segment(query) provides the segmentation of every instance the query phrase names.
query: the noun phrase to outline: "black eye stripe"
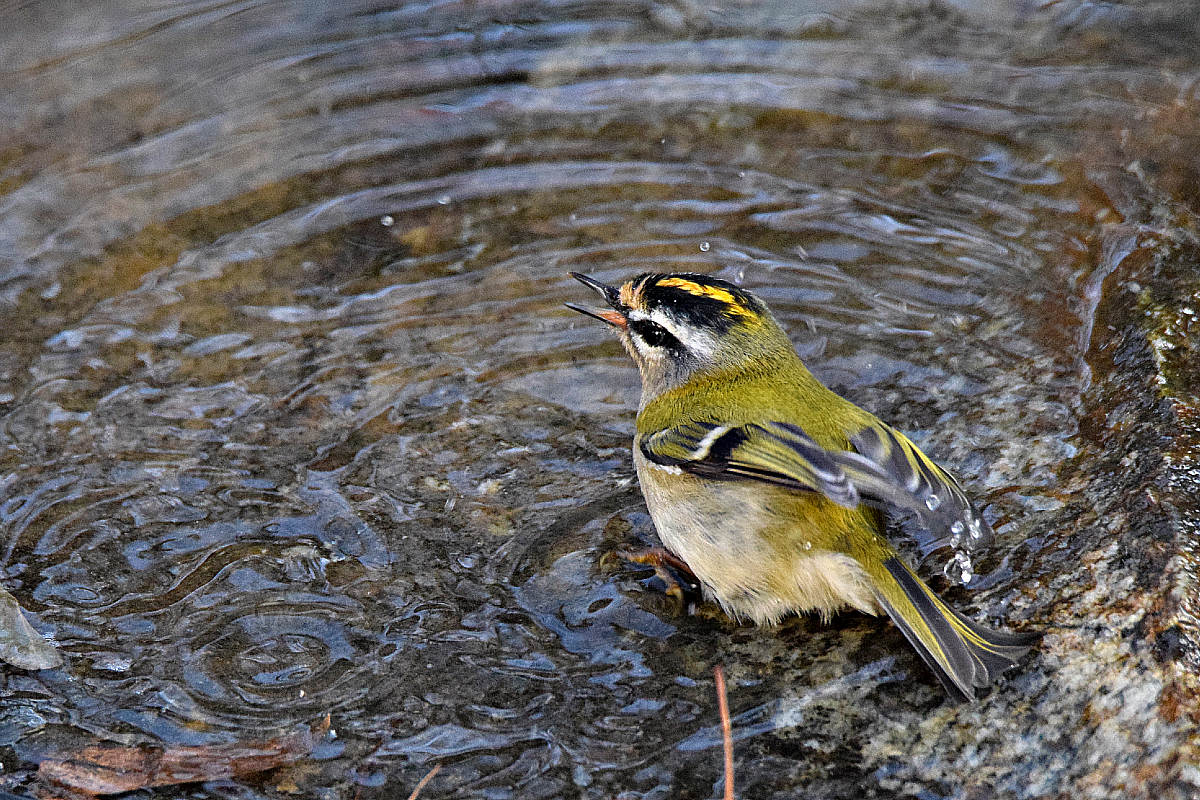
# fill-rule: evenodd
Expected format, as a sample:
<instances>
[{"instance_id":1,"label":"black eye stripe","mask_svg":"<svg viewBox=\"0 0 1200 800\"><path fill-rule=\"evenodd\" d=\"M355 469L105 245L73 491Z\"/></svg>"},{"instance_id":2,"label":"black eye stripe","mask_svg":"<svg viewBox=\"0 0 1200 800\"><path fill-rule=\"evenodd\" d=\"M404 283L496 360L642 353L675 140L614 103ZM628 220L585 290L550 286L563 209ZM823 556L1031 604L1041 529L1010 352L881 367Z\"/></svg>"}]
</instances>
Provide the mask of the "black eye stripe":
<instances>
[{"instance_id":1,"label":"black eye stripe","mask_svg":"<svg viewBox=\"0 0 1200 800\"><path fill-rule=\"evenodd\" d=\"M656 347L675 347L679 345L679 340L662 326L649 320L634 320L629 323L630 330L649 346Z\"/></svg>"}]
</instances>

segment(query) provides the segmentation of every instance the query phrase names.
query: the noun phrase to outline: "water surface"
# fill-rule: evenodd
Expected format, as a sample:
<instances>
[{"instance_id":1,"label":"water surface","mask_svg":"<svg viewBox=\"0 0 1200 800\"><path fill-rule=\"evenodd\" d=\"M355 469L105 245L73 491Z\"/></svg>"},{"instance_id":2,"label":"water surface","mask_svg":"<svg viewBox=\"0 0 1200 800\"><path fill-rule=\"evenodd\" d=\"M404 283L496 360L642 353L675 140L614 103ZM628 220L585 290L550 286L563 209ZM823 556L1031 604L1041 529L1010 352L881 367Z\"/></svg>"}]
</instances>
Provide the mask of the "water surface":
<instances>
[{"instance_id":1,"label":"water surface","mask_svg":"<svg viewBox=\"0 0 1200 800\"><path fill-rule=\"evenodd\" d=\"M1093 374L1089 354L1106 277L1149 243L1142 232L1164 164L1197 135L1196 25L1183 4L887 4L425 3L113 2L78 9L53 2L15 6L0 37L0 299L8 325L0 341L0 505L4 581L68 658L63 670L4 674L0 719L6 771L66 741L223 742L332 715L337 737L287 778L316 797L403 796L436 762L444 765L428 796L650 798L719 796L721 763L711 667L729 670L745 796L794 797L798 787L909 797L888 780L888 753L847 735L857 725L898 736L917 719L956 712L892 626L850 613L828 626L800 619L772 632L737 626L712 612L676 617L648 575L603 559L618 546L654 541L627 454L638 390L634 368L605 330L561 305L588 299L569 269L615 283L644 270L709 272L757 291L770 304L817 375L902 429L962 476L999 531L974 590L947 589L959 608L1010 627L1040 627L1038 553L1057 544L1038 525L1076 486ZM190 797L274 797L279 779L191 786ZM956 787L928 782L925 796L955 795ZM1018 683L993 699L1001 708L1024 691Z\"/></svg>"}]
</instances>

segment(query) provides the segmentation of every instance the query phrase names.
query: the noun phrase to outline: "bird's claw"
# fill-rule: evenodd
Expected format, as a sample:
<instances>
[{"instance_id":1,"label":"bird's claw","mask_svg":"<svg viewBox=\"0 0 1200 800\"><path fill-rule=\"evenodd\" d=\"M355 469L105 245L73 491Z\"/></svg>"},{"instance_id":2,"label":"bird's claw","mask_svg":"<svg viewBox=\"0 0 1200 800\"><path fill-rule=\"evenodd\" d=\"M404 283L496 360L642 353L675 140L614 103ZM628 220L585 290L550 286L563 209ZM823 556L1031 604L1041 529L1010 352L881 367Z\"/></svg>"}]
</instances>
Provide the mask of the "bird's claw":
<instances>
[{"instance_id":1,"label":"bird's claw","mask_svg":"<svg viewBox=\"0 0 1200 800\"><path fill-rule=\"evenodd\" d=\"M700 582L685 562L662 547L640 548L622 547L606 555L612 555L628 562L653 567L656 577L665 584L664 594L672 600L672 604L679 615L685 615L698 606L703 600Z\"/></svg>"}]
</instances>

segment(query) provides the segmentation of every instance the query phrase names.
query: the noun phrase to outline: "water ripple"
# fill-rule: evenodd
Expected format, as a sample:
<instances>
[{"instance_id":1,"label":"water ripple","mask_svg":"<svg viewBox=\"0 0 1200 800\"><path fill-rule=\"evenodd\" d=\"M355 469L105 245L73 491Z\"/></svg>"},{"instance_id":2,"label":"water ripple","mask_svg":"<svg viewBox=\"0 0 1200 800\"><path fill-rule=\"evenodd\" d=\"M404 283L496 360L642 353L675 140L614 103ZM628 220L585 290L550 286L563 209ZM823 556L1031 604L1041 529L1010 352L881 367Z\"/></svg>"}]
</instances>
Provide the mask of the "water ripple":
<instances>
[{"instance_id":1,"label":"water ripple","mask_svg":"<svg viewBox=\"0 0 1200 800\"><path fill-rule=\"evenodd\" d=\"M739 737L784 741L792 729L838 739L836 704L873 709L879 692L901 692L884 638L859 646L869 623L851 620L799 640L669 613L651 576L604 559L617 546L654 541L627 457L638 378L616 341L561 304L581 298L572 269L615 282L642 271L688 269L714 274L761 292L821 378L904 429L958 472L991 513L1011 519L997 547L1021 547L1024 521L1053 504L1073 468L1087 350L1110 261L1144 253L1124 220L1139 193L1120 141L1140 125L1173 142L1158 113L1195 106L1197 71L1191 62L1088 56L1073 37L1125 24L1123 14L1078 2L1032 12L956 3L953 15L851 4L834 14L766 4L732 8L658 3L430 3L120 2L81 16L26 6L4 46L0 133L0 299L10 325L0 344L0 500L5 584L55 637L68 661L41 689L14 682L4 700L18 741L51 719L55 731L200 744L333 713L344 751L313 784L350 795L345 778L403 797L434 762L444 763L442 794L464 797L661 797L710 793L720 771L709 677L715 659L742 664ZM1005 554L973 601L992 612L1017 578ZM836 668L839 675L800 691L794 677Z\"/></svg>"}]
</instances>

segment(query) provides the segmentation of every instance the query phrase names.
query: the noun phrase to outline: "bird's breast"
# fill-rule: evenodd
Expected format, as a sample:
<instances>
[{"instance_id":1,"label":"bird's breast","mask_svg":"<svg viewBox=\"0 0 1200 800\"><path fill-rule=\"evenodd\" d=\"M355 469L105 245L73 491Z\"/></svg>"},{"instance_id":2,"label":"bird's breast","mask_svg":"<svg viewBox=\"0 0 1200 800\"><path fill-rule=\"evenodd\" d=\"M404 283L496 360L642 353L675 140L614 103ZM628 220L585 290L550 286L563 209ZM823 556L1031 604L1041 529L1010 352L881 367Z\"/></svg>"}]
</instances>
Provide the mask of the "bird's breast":
<instances>
[{"instance_id":1,"label":"bird's breast","mask_svg":"<svg viewBox=\"0 0 1200 800\"><path fill-rule=\"evenodd\" d=\"M844 551L844 531L828 522L829 502L816 495L749 481L707 479L650 463L635 449L634 460L647 507L663 545L686 562L705 587L733 616L772 623L790 612L816 611L826 617L847 604L873 614L876 606L860 563Z\"/></svg>"}]
</instances>

